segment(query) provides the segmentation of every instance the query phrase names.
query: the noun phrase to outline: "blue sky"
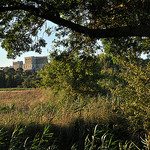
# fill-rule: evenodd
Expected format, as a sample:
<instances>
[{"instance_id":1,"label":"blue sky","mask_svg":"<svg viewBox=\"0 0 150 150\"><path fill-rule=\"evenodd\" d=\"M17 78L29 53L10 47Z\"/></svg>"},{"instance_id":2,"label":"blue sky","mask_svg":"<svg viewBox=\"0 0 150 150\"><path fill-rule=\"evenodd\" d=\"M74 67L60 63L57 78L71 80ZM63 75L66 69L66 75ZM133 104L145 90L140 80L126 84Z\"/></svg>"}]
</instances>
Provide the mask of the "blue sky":
<instances>
[{"instance_id":1,"label":"blue sky","mask_svg":"<svg viewBox=\"0 0 150 150\"><path fill-rule=\"evenodd\" d=\"M7 52L3 49L0 47L0 67L12 66L13 61L23 61L24 63L24 57L35 56L48 56L51 49L52 42L55 37L54 36L53 34L52 37L51 35L48 39L47 37L47 43L48 43L46 47L42 49L42 53L40 54L33 52L27 52L23 54L19 57L18 56L15 60L11 59L7 59ZM144 55L141 56L145 59L146 59L146 56Z\"/></svg>"},{"instance_id":2,"label":"blue sky","mask_svg":"<svg viewBox=\"0 0 150 150\"><path fill-rule=\"evenodd\" d=\"M52 41L53 41L55 37L53 33L50 37L46 36L46 32L44 35L44 39L46 39L47 45L46 47L42 49L42 53L40 54L33 52L27 52L23 54L19 57L19 56L15 58L17 59L7 59L7 53L0 45L0 67L12 66L13 61L23 61L24 63L24 57L35 56L48 56L51 49ZM56 25L50 22L47 22L47 26L50 27L54 26ZM43 34L43 31L41 31L41 34Z\"/></svg>"},{"instance_id":3,"label":"blue sky","mask_svg":"<svg viewBox=\"0 0 150 150\"><path fill-rule=\"evenodd\" d=\"M3 49L0 47L0 67L11 66L12 66L12 62L15 61L24 61L24 57L33 56L48 56L49 54L50 49L50 45L48 45L45 49L44 47L41 54L40 54L33 52L27 52L21 55L21 57L17 57L14 61L14 59L7 59L7 52Z\"/></svg>"},{"instance_id":4,"label":"blue sky","mask_svg":"<svg viewBox=\"0 0 150 150\"><path fill-rule=\"evenodd\" d=\"M7 59L7 52L3 49L0 47L0 67L11 66L12 66L13 61L23 61L24 63L24 57L35 56L48 56L50 51L52 48L51 49L52 44L52 40L53 41L55 37L54 33L52 33L52 35L50 37L46 36L46 32L44 35L45 40L46 38L47 45L46 47L42 49L42 53L40 54L33 52L27 52L23 54L19 57L18 56L15 60L11 59ZM56 25L50 22L47 22L47 26L49 27L56 26ZM43 31L41 31L42 33L40 34L43 34L44 28L43 26ZM143 58L146 58L146 56L142 55Z\"/></svg>"}]
</instances>

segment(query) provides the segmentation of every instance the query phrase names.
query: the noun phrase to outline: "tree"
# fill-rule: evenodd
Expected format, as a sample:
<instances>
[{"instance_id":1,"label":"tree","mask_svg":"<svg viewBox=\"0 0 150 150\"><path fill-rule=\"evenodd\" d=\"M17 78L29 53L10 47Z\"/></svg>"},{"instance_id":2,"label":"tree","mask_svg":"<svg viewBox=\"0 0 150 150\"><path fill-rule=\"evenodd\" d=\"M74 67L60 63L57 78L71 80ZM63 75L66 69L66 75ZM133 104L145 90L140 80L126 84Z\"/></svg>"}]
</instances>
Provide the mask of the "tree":
<instances>
[{"instance_id":1,"label":"tree","mask_svg":"<svg viewBox=\"0 0 150 150\"><path fill-rule=\"evenodd\" d=\"M142 61L136 62L128 61L130 62L122 62L124 70L123 69L121 73L120 71L120 77L121 77L126 81L126 85L124 86L121 85L123 84L118 84L115 89L114 93L120 100L123 105L124 113L128 116L130 121L138 128L142 126L143 126L146 131L149 132L150 130L150 113L149 109L150 105L150 60L145 65L141 65L142 63Z\"/></svg>"},{"instance_id":2,"label":"tree","mask_svg":"<svg viewBox=\"0 0 150 150\"><path fill-rule=\"evenodd\" d=\"M28 75L24 80L22 83L22 86L25 88L33 88L38 87L39 81L41 79L37 78L36 79L36 75L34 72L32 75Z\"/></svg>"},{"instance_id":3,"label":"tree","mask_svg":"<svg viewBox=\"0 0 150 150\"><path fill-rule=\"evenodd\" d=\"M5 86L5 75L4 71L0 70L0 88L4 88Z\"/></svg>"},{"instance_id":4,"label":"tree","mask_svg":"<svg viewBox=\"0 0 150 150\"><path fill-rule=\"evenodd\" d=\"M103 42L104 48L106 53L112 55L116 63L120 66L121 66L120 71L118 75L123 82L119 83L113 91L112 94L115 95L120 102L123 106L124 111L127 115L132 123L136 125L137 128L142 125L143 125L146 130L149 131L150 119L150 111L149 113L150 99L150 59L144 60L143 60L137 57L143 52L149 52L150 48L149 42L150 42L148 39L139 37L123 37L118 39L114 38L104 39ZM122 83L124 82L125 84Z\"/></svg>"},{"instance_id":5,"label":"tree","mask_svg":"<svg viewBox=\"0 0 150 150\"><path fill-rule=\"evenodd\" d=\"M15 86L14 79L15 72L14 68L9 68L6 72L6 87L10 87L8 88L12 87L11 88Z\"/></svg>"},{"instance_id":6,"label":"tree","mask_svg":"<svg viewBox=\"0 0 150 150\"><path fill-rule=\"evenodd\" d=\"M147 54L147 57L150 52L150 40L149 38L141 37L123 37L119 38L112 38L102 39L103 48L104 48L106 54L108 54L112 56L116 59L123 59L127 61L132 60L138 59L136 60L138 60L142 53Z\"/></svg>"},{"instance_id":7,"label":"tree","mask_svg":"<svg viewBox=\"0 0 150 150\"><path fill-rule=\"evenodd\" d=\"M2 41L2 47L8 51L8 57L15 58L16 55L20 55L22 52L31 51L41 52L41 47L44 47L46 45L45 40L41 38L37 38L37 42L31 38L37 36L40 30L45 23L46 20L50 21L58 25L57 30L62 28L66 30L65 35L68 35L68 28L70 32L77 32L87 37L89 37L93 40L103 38L108 38L113 37L117 38L130 36L149 37L150 35L150 4L149 0L110 0L52 0L1 0L0 5L0 15L1 19L0 21L1 25L0 30L0 37ZM49 35L51 32L50 28L46 27L46 31Z\"/></svg>"},{"instance_id":8,"label":"tree","mask_svg":"<svg viewBox=\"0 0 150 150\"><path fill-rule=\"evenodd\" d=\"M23 74L23 69L21 68L17 68L16 73L17 74L20 76Z\"/></svg>"},{"instance_id":9,"label":"tree","mask_svg":"<svg viewBox=\"0 0 150 150\"><path fill-rule=\"evenodd\" d=\"M14 68L10 68L8 69L7 69L6 73L7 75L11 75L14 76L15 74L15 69Z\"/></svg>"},{"instance_id":10,"label":"tree","mask_svg":"<svg viewBox=\"0 0 150 150\"><path fill-rule=\"evenodd\" d=\"M38 74L38 75L41 79L41 85L45 87L49 87L56 93L60 93L63 95L68 96L72 96L76 99L76 96L93 96L97 97L99 95L105 95L110 94L110 87L113 88L116 86L117 73L118 73L117 65L113 64L112 58L103 54L90 56L85 54L79 55L81 56L75 55L71 55L71 53L65 51L60 54L56 52L52 53L50 59L51 60Z\"/></svg>"}]
</instances>

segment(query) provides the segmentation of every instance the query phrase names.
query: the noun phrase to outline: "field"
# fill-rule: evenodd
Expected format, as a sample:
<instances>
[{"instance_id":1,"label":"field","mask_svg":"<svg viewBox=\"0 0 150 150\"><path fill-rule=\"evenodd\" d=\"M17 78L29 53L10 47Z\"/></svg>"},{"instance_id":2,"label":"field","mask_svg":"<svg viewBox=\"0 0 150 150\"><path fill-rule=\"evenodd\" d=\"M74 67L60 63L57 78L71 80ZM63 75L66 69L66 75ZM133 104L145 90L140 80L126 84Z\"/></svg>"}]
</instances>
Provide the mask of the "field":
<instances>
[{"instance_id":1,"label":"field","mask_svg":"<svg viewBox=\"0 0 150 150\"><path fill-rule=\"evenodd\" d=\"M97 100L90 101L90 98L87 98L87 100L79 99L72 103L67 100L62 100L60 95L55 96L48 90L32 89L34 90L26 90L22 91L16 90L18 91L11 90L13 91L1 91L0 94L0 105L1 115L0 119L1 117L0 125L3 126L14 126L20 124L22 124L27 125L31 123L44 124L52 123L65 126L77 119L78 117L82 117L86 120L95 121L99 118L103 119L104 120L113 117L108 115L112 112L117 106L111 102L101 100L97 101ZM108 109L104 107L109 107L109 109ZM101 108L102 106L103 104L103 108ZM107 114L107 118L105 118L106 116Z\"/></svg>"},{"instance_id":2,"label":"field","mask_svg":"<svg viewBox=\"0 0 150 150\"><path fill-rule=\"evenodd\" d=\"M11 146L18 150L19 148L22 149L48 149L48 147L52 149L84 149L87 145L87 149L94 148L96 149L104 146L107 148L112 146L114 141L116 141L116 144L121 143L120 146L127 146L127 147L131 146L135 148L133 143L128 141L134 140L137 145L141 146L140 141L140 136L145 136L145 132L143 131L139 133L139 130L134 128L132 124L123 113L123 111L120 106L119 102L118 102L112 98L107 98L102 97L96 98L90 98L90 97L74 99L64 99L61 94L54 95L50 89L34 89L30 90L0 91L0 138L1 142L0 149L9 149ZM14 144L14 143L18 140L18 144Z\"/></svg>"}]
</instances>

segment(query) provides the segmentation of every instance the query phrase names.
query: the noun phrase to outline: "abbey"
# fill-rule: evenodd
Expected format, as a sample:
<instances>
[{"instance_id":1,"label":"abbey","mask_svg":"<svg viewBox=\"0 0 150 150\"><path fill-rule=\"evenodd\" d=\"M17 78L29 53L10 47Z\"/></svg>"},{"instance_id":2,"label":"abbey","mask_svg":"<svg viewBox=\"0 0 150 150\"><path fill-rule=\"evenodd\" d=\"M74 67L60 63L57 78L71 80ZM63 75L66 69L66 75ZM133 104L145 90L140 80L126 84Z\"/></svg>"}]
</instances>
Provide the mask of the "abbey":
<instances>
[{"instance_id":1,"label":"abbey","mask_svg":"<svg viewBox=\"0 0 150 150\"><path fill-rule=\"evenodd\" d=\"M39 57L38 55L38 57L32 56L30 57L25 57L25 64L23 64L23 61L21 61L13 62L13 67L16 71L18 69L16 68L21 68L25 71L33 71L37 72L35 71L40 71L42 67L46 66L45 65L48 61L47 56L43 56Z\"/></svg>"},{"instance_id":2,"label":"abbey","mask_svg":"<svg viewBox=\"0 0 150 150\"><path fill-rule=\"evenodd\" d=\"M28 70L33 71L40 71L42 67L44 67L47 62L48 62L47 57L48 56L37 57L31 56L33 57L25 57L25 64L23 65L23 69L24 71Z\"/></svg>"}]
</instances>

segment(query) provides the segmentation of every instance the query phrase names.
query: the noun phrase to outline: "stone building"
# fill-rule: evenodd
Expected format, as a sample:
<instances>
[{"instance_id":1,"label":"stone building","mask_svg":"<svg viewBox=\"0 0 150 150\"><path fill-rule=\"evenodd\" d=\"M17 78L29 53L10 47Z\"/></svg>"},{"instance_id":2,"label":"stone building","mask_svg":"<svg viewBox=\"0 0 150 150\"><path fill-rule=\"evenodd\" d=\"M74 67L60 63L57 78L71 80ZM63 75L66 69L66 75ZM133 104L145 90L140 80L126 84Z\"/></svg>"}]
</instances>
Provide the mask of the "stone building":
<instances>
[{"instance_id":1,"label":"stone building","mask_svg":"<svg viewBox=\"0 0 150 150\"><path fill-rule=\"evenodd\" d=\"M23 66L23 70L25 71L29 70L30 71L40 71L41 68L45 66L45 65L48 61L47 56L37 57L32 56L30 57L25 57L25 64Z\"/></svg>"},{"instance_id":2,"label":"stone building","mask_svg":"<svg viewBox=\"0 0 150 150\"><path fill-rule=\"evenodd\" d=\"M23 70L23 61L16 61L18 62L13 62L13 67L16 71L18 68L22 68Z\"/></svg>"}]
</instances>

